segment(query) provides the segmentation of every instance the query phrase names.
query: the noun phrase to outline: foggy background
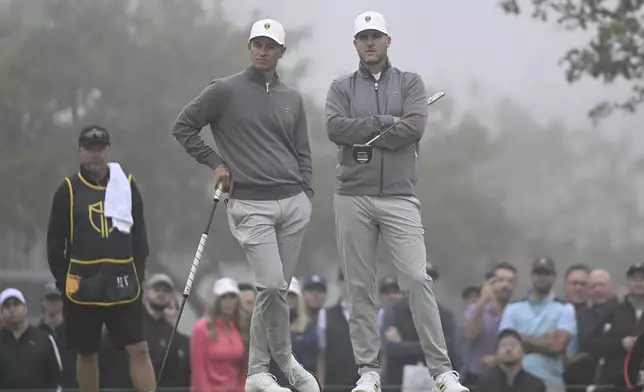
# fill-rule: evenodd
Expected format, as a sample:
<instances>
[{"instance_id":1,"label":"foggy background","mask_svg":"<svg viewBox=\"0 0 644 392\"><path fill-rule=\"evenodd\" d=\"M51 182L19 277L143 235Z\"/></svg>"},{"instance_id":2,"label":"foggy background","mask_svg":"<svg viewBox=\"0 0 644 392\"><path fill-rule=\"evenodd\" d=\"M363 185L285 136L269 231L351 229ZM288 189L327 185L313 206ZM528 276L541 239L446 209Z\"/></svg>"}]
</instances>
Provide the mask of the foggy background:
<instances>
[{"instance_id":1,"label":"foggy background","mask_svg":"<svg viewBox=\"0 0 644 392\"><path fill-rule=\"evenodd\" d=\"M607 85L587 78L571 85L565 80L565 67L558 63L569 48L587 43L593 32L567 31L555 22L543 23L531 18L528 10L517 16L505 14L496 1L369 1L312 0L306 1L196 0L0 0L0 286L24 289L35 318L43 285L51 279L46 260L45 236L52 195L64 177L77 171L76 144L79 129L94 122L110 129L113 146L112 157L133 173L143 195L151 249L147 274L161 271L170 273L182 291L211 200L213 172L191 159L170 134L170 126L181 108L213 79L240 71L250 63L246 44L252 22L269 16L285 25L288 50L278 70L283 80L298 87L306 95L314 171L314 213L300 258L297 276L320 272L333 284L338 268L332 205L335 177L335 147L326 137L323 114L325 96L332 79L356 69L358 61L351 38L354 16L369 9L385 14L393 39L389 54L394 66L421 74L429 94L445 90L446 97L431 107L428 129L421 143L418 197L422 201L428 259L439 267L440 278L435 285L439 301L460 310L460 291L467 285L480 283L491 263L505 258L520 268L518 293L523 296L529 285L528 265L537 257L547 255L554 259L561 274L568 265L581 262L608 269L621 285L629 263L642 261L644 205L641 200L644 115L618 112L596 125L586 113L601 100L620 100L631 86L619 81ZM215 277L227 275L243 282L252 280L245 257L228 229L222 204L217 212L187 312L181 323L184 330L202 313ZM393 273L384 254L380 255L380 275ZM201 134L212 143L208 128Z\"/></svg>"}]
</instances>

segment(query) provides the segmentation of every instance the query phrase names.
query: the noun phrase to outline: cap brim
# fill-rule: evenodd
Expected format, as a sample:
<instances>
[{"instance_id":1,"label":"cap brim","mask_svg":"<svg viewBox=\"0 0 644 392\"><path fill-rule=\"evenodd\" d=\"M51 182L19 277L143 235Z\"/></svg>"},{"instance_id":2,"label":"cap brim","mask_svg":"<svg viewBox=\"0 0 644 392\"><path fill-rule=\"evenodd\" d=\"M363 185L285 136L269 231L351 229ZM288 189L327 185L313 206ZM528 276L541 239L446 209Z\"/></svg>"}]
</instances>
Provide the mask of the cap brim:
<instances>
[{"instance_id":1,"label":"cap brim","mask_svg":"<svg viewBox=\"0 0 644 392\"><path fill-rule=\"evenodd\" d=\"M551 268L540 266L541 267L536 267L532 268L531 272L542 272L555 273L555 270Z\"/></svg>"},{"instance_id":2,"label":"cap brim","mask_svg":"<svg viewBox=\"0 0 644 392\"><path fill-rule=\"evenodd\" d=\"M168 287L173 290L175 289L174 285L166 280L159 280L151 282L147 285L150 287L152 287L156 285L164 285Z\"/></svg>"},{"instance_id":3,"label":"cap brim","mask_svg":"<svg viewBox=\"0 0 644 392\"><path fill-rule=\"evenodd\" d=\"M82 147L91 146L108 146L111 144L109 140L86 140L82 141L79 141L78 145Z\"/></svg>"},{"instance_id":4,"label":"cap brim","mask_svg":"<svg viewBox=\"0 0 644 392\"><path fill-rule=\"evenodd\" d=\"M249 42L256 38L268 38L272 40L277 44L281 46L285 45L284 44L282 40L281 42L277 37L271 35L265 34L260 34L252 36L249 38Z\"/></svg>"},{"instance_id":5,"label":"cap brim","mask_svg":"<svg viewBox=\"0 0 644 392\"><path fill-rule=\"evenodd\" d=\"M388 36L390 34L382 29L381 29L370 27L369 28L365 28L357 31L354 33L354 38L358 36L359 34L364 32L367 31L374 31L379 32Z\"/></svg>"},{"instance_id":6,"label":"cap brim","mask_svg":"<svg viewBox=\"0 0 644 392\"><path fill-rule=\"evenodd\" d=\"M7 301L11 299L15 299L20 302L20 303L25 304L25 301L21 298L19 296L11 295L5 298L4 298L0 304L0 306L4 305Z\"/></svg>"}]
</instances>

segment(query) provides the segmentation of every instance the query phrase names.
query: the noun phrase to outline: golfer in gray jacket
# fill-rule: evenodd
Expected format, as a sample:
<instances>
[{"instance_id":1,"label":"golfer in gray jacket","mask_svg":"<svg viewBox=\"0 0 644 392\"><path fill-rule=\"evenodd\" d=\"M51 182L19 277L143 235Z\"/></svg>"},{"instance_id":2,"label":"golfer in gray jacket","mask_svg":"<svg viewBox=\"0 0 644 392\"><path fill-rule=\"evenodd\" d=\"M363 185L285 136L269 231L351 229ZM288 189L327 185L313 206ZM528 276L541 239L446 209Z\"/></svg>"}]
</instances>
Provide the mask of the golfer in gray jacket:
<instances>
[{"instance_id":1,"label":"golfer in gray jacket","mask_svg":"<svg viewBox=\"0 0 644 392\"><path fill-rule=\"evenodd\" d=\"M334 80L328 92L326 104L326 125L329 139L338 146L338 180L334 202L338 248L346 283L346 291L350 307L350 331L354 354L360 377L353 392L380 392L380 384L378 356L380 344L377 320L376 293L376 246L379 239L383 241L396 268L400 288L409 296L411 310L428 368L439 389L445 392L469 392L460 384L458 372L453 371L447 352L438 309L432 288L432 280L426 273L426 254L420 204L415 195L419 143L426 127L427 113L425 86L420 76L391 66L387 54L391 41L384 17L376 12L365 12L356 18L354 28L354 45L360 59L359 69L353 73ZM365 143L380 131L394 124L394 128L376 141L373 157L370 163L358 164L353 161L352 145Z\"/></svg>"},{"instance_id":2,"label":"golfer in gray jacket","mask_svg":"<svg viewBox=\"0 0 644 392\"><path fill-rule=\"evenodd\" d=\"M268 370L271 356L280 367L293 387L302 392L320 392L319 386L314 376L303 368L292 355L289 326L289 310L286 298L287 290L296 266L303 238L311 217L312 177L311 157L303 99L295 89L281 81L276 72L276 65L286 51L284 29L277 21L267 19L256 22L252 27L248 45L252 64L242 72L214 81L208 86L181 111L172 128L173 135L192 157L214 170L216 181L221 182L229 196L227 211L230 229L244 250L253 271L258 292L250 328L250 345L248 375L245 388L246 392L287 392L291 390L279 386ZM209 124L220 155L204 142L198 133Z\"/></svg>"}]
</instances>

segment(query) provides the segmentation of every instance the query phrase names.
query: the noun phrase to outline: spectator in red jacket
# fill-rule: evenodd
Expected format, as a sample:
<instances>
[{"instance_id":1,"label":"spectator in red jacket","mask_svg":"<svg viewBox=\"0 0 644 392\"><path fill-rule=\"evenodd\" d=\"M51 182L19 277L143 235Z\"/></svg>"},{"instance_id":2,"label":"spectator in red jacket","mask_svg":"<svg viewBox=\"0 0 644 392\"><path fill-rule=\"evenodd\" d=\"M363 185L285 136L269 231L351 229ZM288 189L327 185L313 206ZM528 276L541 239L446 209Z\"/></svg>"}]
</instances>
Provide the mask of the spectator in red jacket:
<instances>
[{"instance_id":1,"label":"spectator in red jacket","mask_svg":"<svg viewBox=\"0 0 644 392\"><path fill-rule=\"evenodd\" d=\"M191 368L191 392L243 392L245 383L247 359L247 332L244 327L240 310L239 299L239 289L237 283L229 278L223 278L216 281L213 288L214 300L212 305L203 319L199 320L193 327L190 346Z\"/></svg>"}]
</instances>

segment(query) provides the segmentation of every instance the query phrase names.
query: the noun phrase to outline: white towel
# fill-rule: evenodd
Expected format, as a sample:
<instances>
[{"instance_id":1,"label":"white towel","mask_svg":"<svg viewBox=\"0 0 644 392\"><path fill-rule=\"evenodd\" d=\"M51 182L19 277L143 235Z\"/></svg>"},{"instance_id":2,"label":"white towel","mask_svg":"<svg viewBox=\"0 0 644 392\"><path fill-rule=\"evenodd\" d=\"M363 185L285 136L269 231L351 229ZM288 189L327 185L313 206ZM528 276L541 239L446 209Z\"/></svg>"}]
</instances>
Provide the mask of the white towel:
<instances>
[{"instance_id":1,"label":"white towel","mask_svg":"<svg viewBox=\"0 0 644 392\"><path fill-rule=\"evenodd\" d=\"M119 163L113 162L108 163L109 171L109 180L106 189L104 207L104 216L112 219L112 223L115 228L121 232L129 234L133 224L132 209L132 199L130 183Z\"/></svg>"}]
</instances>

